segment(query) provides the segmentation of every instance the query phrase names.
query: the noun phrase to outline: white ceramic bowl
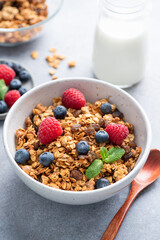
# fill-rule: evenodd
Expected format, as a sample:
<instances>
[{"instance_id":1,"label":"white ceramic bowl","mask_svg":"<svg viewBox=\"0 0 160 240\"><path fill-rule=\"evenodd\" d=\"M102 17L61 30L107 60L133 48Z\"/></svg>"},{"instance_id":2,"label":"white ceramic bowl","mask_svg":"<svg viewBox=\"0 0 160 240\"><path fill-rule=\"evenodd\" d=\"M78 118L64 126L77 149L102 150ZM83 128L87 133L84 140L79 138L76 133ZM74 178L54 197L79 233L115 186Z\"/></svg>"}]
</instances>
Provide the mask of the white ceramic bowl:
<instances>
[{"instance_id":1,"label":"white ceramic bowl","mask_svg":"<svg viewBox=\"0 0 160 240\"><path fill-rule=\"evenodd\" d=\"M104 200L118 193L131 182L143 166L149 153L151 140L151 128L147 117L143 110L136 100L124 91L110 84L103 81L93 79L81 78L71 78L69 79L62 79L46 83L34 88L21 97L13 106L7 116L4 125L4 143L10 162L18 176L22 179L23 182L35 192L48 199L61 203L76 205L90 204ZM87 100L91 102L100 99L105 98L110 96L110 101L117 104L119 110L123 112L126 120L134 124L135 129L136 143L142 147L142 152L133 170L125 177L119 181L107 187L100 189L90 191L76 192L56 189L47 186L33 179L22 170L14 160L15 150L15 133L18 128L24 126L25 117L29 116L36 104L40 102L46 105L51 105L53 96L54 97L62 96L64 90L72 87L76 88L83 92Z\"/></svg>"}]
</instances>

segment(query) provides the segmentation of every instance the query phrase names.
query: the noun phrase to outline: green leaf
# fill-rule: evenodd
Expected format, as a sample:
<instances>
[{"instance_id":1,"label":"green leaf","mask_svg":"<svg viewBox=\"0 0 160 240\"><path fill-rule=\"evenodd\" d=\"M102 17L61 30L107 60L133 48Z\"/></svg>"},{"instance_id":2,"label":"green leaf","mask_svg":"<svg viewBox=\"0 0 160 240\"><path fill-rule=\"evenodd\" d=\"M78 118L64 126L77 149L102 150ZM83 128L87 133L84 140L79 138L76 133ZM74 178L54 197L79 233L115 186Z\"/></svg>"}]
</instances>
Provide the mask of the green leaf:
<instances>
[{"instance_id":1,"label":"green leaf","mask_svg":"<svg viewBox=\"0 0 160 240\"><path fill-rule=\"evenodd\" d=\"M105 163L110 163L118 160L124 155L125 151L123 148L116 148L112 147L108 152L108 157L103 160Z\"/></svg>"},{"instance_id":2,"label":"green leaf","mask_svg":"<svg viewBox=\"0 0 160 240\"><path fill-rule=\"evenodd\" d=\"M0 100L3 100L6 93L7 93L8 89L8 88L5 83L3 79L1 79L0 82Z\"/></svg>"},{"instance_id":3,"label":"green leaf","mask_svg":"<svg viewBox=\"0 0 160 240\"><path fill-rule=\"evenodd\" d=\"M103 166L103 164L102 160L98 159L95 159L91 164L86 171L86 175L88 179L94 178L95 176L99 174Z\"/></svg>"},{"instance_id":4,"label":"green leaf","mask_svg":"<svg viewBox=\"0 0 160 240\"><path fill-rule=\"evenodd\" d=\"M100 152L102 159L103 160L108 157L108 152L106 148L105 147L101 147Z\"/></svg>"}]
</instances>

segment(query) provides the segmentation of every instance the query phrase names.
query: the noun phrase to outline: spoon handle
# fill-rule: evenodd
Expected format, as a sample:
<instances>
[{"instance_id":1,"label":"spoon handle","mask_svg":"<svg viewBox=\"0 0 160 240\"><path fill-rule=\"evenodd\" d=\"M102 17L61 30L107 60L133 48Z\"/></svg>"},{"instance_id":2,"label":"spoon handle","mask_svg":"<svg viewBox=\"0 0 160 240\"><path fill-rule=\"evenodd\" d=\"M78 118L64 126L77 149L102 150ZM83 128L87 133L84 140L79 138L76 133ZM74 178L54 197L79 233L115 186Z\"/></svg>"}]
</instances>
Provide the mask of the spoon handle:
<instances>
[{"instance_id":1,"label":"spoon handle","mask_svg":"<svg viewBox=\"0 0 160 240\"><path fill-rule=\"evenodd\" d=\"M106 230L103 235L101 240L114 240L123 221L131 205L141 190L142 189L136 189L134 184L132 187L128 196L126 200L122 206L112 220L108 226Z\"/></svg>"}]
</instances>

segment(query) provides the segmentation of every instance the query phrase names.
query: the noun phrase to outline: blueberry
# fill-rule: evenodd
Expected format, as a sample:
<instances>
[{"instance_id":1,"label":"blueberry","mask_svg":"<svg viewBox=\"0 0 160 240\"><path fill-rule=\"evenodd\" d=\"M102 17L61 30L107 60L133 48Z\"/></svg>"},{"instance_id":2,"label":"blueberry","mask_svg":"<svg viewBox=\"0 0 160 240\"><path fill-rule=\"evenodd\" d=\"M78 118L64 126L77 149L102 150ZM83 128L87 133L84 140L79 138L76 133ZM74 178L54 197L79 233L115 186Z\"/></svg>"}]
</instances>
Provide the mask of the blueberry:
<instances>
[{"instance_id":1,"label":"blueberry","mask_svg":"<svg viewBox=\"0 0 160 240\"><path fill-rule=\"evenodd\" d=\"M109 140L109 136L107 132L103 130L98 131L95 135L95 138L98 143L104 143L108 141Z\"/></svg>"},{"instance_id":2,"label":"blueberry","mask_svg":"<svg viewBox=\"0 0 160 240\"><path fill-rule=\"evenodd\" d=\"M6 65L11 68L13 69L13 63L11 62L7 62Z\"/></svg>"},{"instance_id":3,"label":"blueberry","mask_svg":"<svg viewBox=\"0 0 160 240\"><path fill-rule=\"evenodd\" d=\"M53 154L49 152L46 152L42 153L39 157L39 161L42 165L47 167L48 166L53 162L54 158Z\"/></svg>"},{"instance_id":4,"label":"blueberry","mask_svg":"<svg viewBox=\"0 0 160 240\"><path fill-rule=\"evenodd\" d=\"M25 149L20 149L16 151L15 156L15 161L20 164L26 164L29 159L30 159L30 155L28 151Z\"/></svg>"},{"instance_id":5,"label":"blueberry","mask_svg":"<svg viewBox=\"0 0 160 240\"><path fill-rule=\"evenodd\" d=\"M21 70L22 71L23 68L18 64L14 63L11 64L13 64L12 67L12 68L15 72L18 77Z\"/></svg>"},{"instance_id":6,"label":"blueberry","mask_svg":"<svg viewBox=\"0 0 160 240\"><path fill-rule=\"evenodd\" d=\"M100 179L98 179L96 183L96 187L97 189L105 187L110 185L110 183L108 179L102 178Z\"/></svg>"},{"instance_id":7,"label":"blueberry","mask_svg":"<svg viewBox=\"0 0 160 240\"><path fill-rule=\"evenodd\" d=\"M86 141L81 141L77 143L76 149L78 153L78 154L82 155L86 155L88 152L90 148L89 145Z\"/></svg>"},{"instance_id":8,"label":"blueberry","mask_svg":"<svg viewBox=\"0 0 160 240\"><path fill-rule=\"evenodd\" d=\"M21 81L18 79L13 79L10 83L9 87L10 87L11 90L16 90L14 89L18 90L22 85Z\"/></svg>"},{"instance_id":9,"label":"blueberry","mask_svg":"<svg viewBox=\"0 0 160 240\"><path fill-rule=\"evenodd\" d=\"M7 65L8 67L9 62L4 60L5 61L1 60L3 61L0 61L0 64Z\"/></svg>"},{"instance_id":10,"label":"blueberry","mask_svg":"<svg viewBox=\"0 0 160 240\"><path fill-rule=\"evenodd\" d=\"M1 100L0 103L0 113L6 113L8 111L8 107L6 103L4 102L6 101Z\"/></svg>"},{"instance_id":11,"label":"blueberry","mask_svg":"<svg viewBox=\"0 0 160 240\"><path fill-rule=\"evenodd\" d=\"M21 70L19 73L19 77L21 81L29 81L27 80L31 79L31 77L29 73L25 70Z\"/></svg>"},{"instance_id":12,"label":"blueberry","mask_svg":"<svg viewBox=\"0 0 160 240\"><path fill-rule=\"evenodd\" d=\"M25 89L27 88L21 87L17 90L20 92L21 96L27 92L29 90Z\"/></svg>"},{"instance_id":13,"label":"blueberry","mask_svg":"<svg viewBox=\"0 0 160 240\"><path fill-rule=\"evenodd\" d=\"M100 108L102 112L102 113L107 114L111 113L112 111L112 107L110 103L106 103L102 104Z\"/></svg>"},{"instance_id":14,"label":"blueberry","mask_svg":"<svg viewBox=\"0 0 160 240\"><path fill-rule=\"evenodd\" d=\"M65 107L60 105L61 106L57 106L54 110L54 112L53 110L55 118L60 119L64 119L67 113L67 111Z\"/></svg>"}]
</instances>

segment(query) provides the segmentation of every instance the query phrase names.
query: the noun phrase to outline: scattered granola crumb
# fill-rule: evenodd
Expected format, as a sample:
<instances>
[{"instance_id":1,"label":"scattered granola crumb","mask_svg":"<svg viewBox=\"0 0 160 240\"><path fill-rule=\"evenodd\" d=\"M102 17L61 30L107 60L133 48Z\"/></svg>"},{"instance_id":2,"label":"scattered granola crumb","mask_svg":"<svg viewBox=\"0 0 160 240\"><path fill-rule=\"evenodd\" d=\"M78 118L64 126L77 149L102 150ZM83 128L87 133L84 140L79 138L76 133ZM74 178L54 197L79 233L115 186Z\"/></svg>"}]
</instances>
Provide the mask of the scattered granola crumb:
<instances>
[{"instance_id":1,"label":"scattered granola crumb","mask_svg":"<svg viewBox=\"0 0 160 240\"><path fill-rule=\"evenodd\" d=\"M57 54L56 52L56 48L51 48L50 51L51 52L53 53L53 56L47 56L46 59L47 63L48 61L49 66L53 67L53 68L57 69L60 62L64 59L65 59L66 56Z\"/></svg>"},{"instance_id":2,"label":"scattered granola crumb","mask_svg":"<svg viewBox=\"0 0 160 240\"><path fill-rule=\"evenodd\" d=\"M50 50L49 51L54 53L55 51L56 53L56 48L50 48Z\"/></svg>"},{"instance_id":3,"label":"scattered granola crumb","mask_svg":"<svg viewBox=\"0 0 160 240\"><path fill-rule=\"evenodd\" d=\"M56 80L58 77L57 76L53 76L52 79L52 80Z\"/></svg>"},{"instance_id":4,"label":"scattered granola crumb","mask_svg":"<svg viewBox=\"0 0 160 240\"><path fill-rule=\"evenodd\" d=\"M56 71L54 69L50 69L49 72L50 75L54 75Z\"/></svg>"},{"instance_id":5,"label":"scattered granola crumb","mask_svg":"<svg viewBox=\"0 0 160 240\"><path fill-rule=\"evenodd\" d=\"M57 58L61 60L65 59L67 57L64 55L57 55Z\"/></svg>"},{"instance_id":6,"label":"scattered granola crumb","mask_svg":"<svg viewBox=\"0 0 160 240\"><path fill-rule=\"evenodd\" d=\"M58 69L59 65L63 59L64 60L66 57L66 56L62 54L58 54L56 49L57 48L53 47L49 49L49 51L54 54L51 56L46 56L45 58L48 63L48 64L51 68L55 68L54 69L50 69L49 72L50 75L54 75L56 73L55 69ZM68 64L69 67L71 68L76 66L76 61L70 61ZM53 80L57 79L57 76L53 76L55 77L52 77L52 81Z\"/></svg>"},{"instance_id":7,"label":"scattered granola crumb","mask_svg":"<svg viewBox=\"0 0 160 240\"><path fill-rule=\"evenodd\" d=\"M58 68L58 64L56 62L54 63L50 63L49 65L54 68L57 69Z\"/></svg>"},{"instance_id":8,"label":"scattered granola crumb","mask_svg":"<svg viewBox=\"0 0 160 240\"><path fill-rule=\"evenodd\" d=\"M76 66L76 61L70 61L68 64L69 67L71 68Z\"/></svg>"},{"instance_id":9,"label":"scattered granola crumb","mask_svg":"<svg viewBox=\"0 0 160 240\"><path fill-rule=\"evenodd\" d=\"M31 53L31 57L34 59L37 59L38 55L38 51L34 51Z\"/></svg>"}]
</instances>

